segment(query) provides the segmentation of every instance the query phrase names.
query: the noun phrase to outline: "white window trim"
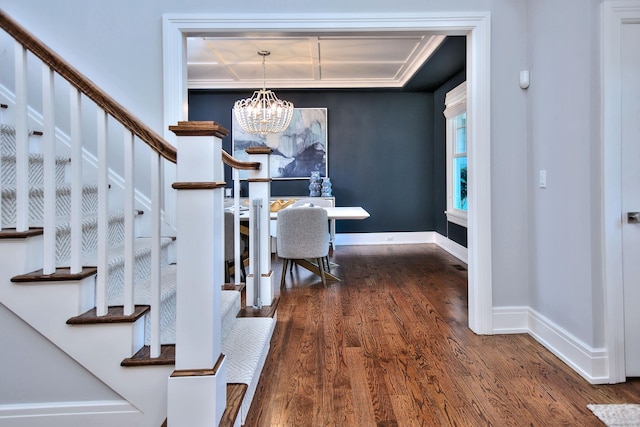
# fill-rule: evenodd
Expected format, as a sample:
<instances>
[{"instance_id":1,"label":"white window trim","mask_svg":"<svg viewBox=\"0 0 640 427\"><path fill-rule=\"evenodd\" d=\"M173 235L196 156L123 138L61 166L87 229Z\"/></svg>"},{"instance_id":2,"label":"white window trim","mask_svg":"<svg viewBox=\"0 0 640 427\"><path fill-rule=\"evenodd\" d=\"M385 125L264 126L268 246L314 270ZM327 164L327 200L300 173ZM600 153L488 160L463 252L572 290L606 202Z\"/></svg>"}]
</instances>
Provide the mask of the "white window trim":
<instances>
[{"instance_id":1,"label":"white window trim","mask_svg":"<svg viewBox=\"0 0 640 427\"><path fill-rule=\"evenodd\" d=\"M453 179L451 171L453 163L453 137L455 134L455 123L452 119L467 110L467 84L464 82L446 94L444 114L447 120L446 129L446 138L447 164L446 168L447 172L447 209L445 213L448 221L467 228L467 211L457 209L453 207Z\"/></svg>"}]
</instances>

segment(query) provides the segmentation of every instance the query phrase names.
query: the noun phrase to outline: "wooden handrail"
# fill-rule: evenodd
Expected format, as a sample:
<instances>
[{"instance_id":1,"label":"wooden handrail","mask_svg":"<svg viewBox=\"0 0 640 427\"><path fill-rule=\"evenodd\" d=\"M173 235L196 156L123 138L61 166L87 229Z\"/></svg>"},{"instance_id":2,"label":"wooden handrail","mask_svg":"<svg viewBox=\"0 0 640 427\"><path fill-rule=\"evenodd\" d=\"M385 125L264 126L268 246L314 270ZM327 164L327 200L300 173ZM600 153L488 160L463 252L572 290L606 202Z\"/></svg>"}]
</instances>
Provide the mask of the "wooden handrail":
<instances>
[{"instance_id":1,"label":"wooden handrail","mask_svg":"<svg viewBox=\"0 0 640 427\"><path fill-rule=\"evenodd\" d=\"M57 54L7 15L0 8L0 27L48 66L108 113L160 155L169 161L176 163L177 159L177 149L169 143L99 88L91 81L70 65Z\"/></svg>"},{"instance_id":2,"label":"wooden handrail","mask_svg":"<svg viewBox=\"0 0 640 427\"><path fill-rule=\"evenodd\" d=\"M248 162L240 161L233 157L225 151L223 149L222 154L222 159L225 164L231 167L236 169L247 170L260 170L260 162Z\"/></svg>"}]
</instances>

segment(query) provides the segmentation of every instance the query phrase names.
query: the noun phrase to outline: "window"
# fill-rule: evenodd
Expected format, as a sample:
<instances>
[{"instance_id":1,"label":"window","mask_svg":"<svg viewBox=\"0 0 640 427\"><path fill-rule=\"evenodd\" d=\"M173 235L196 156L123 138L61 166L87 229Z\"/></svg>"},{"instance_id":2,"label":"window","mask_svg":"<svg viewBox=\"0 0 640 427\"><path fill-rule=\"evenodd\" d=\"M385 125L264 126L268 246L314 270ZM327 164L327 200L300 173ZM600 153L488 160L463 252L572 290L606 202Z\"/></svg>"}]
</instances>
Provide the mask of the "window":
<instances>
[{"instance_id":1,"label":"window","mask_svg":"<svg viewBox=\"0 0 640 427\"><path fill-rule=\"evenodd\" d=\"M444 113L447 120L446 130L447 170L447 208L446 212L447 220L462 226L467 227L467 141L466 124L467 120L466 113L466 81L446 94L445 103L446 107Z\"/></svg>"}]
</instances>

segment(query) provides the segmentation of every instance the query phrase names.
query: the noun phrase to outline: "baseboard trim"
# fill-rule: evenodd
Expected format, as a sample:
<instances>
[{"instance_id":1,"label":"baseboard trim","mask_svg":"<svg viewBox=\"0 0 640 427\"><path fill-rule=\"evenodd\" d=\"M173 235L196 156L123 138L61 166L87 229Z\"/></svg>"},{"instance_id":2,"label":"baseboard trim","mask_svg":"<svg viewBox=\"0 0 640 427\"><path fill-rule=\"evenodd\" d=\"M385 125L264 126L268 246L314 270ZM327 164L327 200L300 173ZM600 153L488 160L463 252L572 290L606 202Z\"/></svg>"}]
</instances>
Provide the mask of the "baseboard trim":
<instances>
[{"instance_id":1,"label":"baseboard trim","mask_svg":"<svg viewBox=\"0 0 640 427\"><path fill-rule=\"evenodd\" d=\"M434 231L426 232L399 232L377 233L342 233L336 234L335 239L336 246L345 245L382 245L434 243L457 258L464 263L468 262L467 248L457 243Z\"/></svg>"},{"instance_id":2,"label":"baseboard trim","mask_svg":"<svg viewBox=\"0 0 640 427\"><path fill-rule=\"evenodd\" d=\"M602 348L593 348L582 341L532 308L525 306L517 307L493 307L493 334L527 333L588 381L592 384L602 384L610 382L607 368L608 364L606 349Z\"/></svg>"},{"instance_id":3,"label":"baseboard trim","mask_svg":"<svg viewBox=\"0 0 640 427\"><path fill-rule=\"evenodd\" d=\"M20 404L4 404L0 405L0 420L19 418L23 420L30 418L37 419L42 421L43 417L54 417L58 420L62 419L71 420L75 423L82 417L99 415L106 416L109 414L134 414L139 415L140 411L128 402L121 400L100 400L96 401L51 402ZM92 418L85 418L89 420Z\"/></svg>"},{"instance_id":4,"label":"baseboard trim","mask_svg":"<svg viewBox=\"0 0 640 427\"><path fill-rule=\"evenodd\" d=\"M443 249L460 260L466 264L468 264L468 249L465 247L457 243L438 233L434 233L435 235L435 243Z\"/></svg>"},{"instance_id":5,"label":"baseboard trim","mask_svg":"<svg viewBox=\"0 0 640 427\"><path fill-rule=\"evenodd\" d=\"M345 245L374 245L397 244L408 244L435 243L435 239L436 232L400 232L378 233L339 233L335 235L335 242L336 246Z\"/></svg>"},{"instance_id":6,"label":"baseboard trim","mask_svg":"<svg viewBox=\"0 0 640 427\"><path fill-rule=\"evenodd\" d=\"M493 310L492 323L493 327L492 334L508 334L529 333L528 321L529 317L529 307L525 306L515 306L513 307L494 307Z\"/></svg>"}]
</instances>

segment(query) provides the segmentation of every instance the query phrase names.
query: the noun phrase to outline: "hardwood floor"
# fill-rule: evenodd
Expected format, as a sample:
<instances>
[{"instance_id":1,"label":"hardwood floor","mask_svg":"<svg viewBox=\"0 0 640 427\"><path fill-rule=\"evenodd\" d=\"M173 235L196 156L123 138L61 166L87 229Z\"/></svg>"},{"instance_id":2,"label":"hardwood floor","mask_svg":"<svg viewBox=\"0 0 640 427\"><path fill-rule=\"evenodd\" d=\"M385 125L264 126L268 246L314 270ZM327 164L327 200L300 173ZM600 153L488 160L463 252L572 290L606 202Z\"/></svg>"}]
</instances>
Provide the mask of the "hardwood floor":
<instances>
[{"instance_id":1,"label":"hardwood floor","mask_svg":"<svg viewBox=\"0 0 640 427\"><path fill-rule=\"evenodd\" d=\"M337 247L330 260L340 265L333 270L344 280L331 283L324 290L318 278L298 268L287 275L287 287L280 295L277 324L272 341L272 350L266 363L245 426L599 426L603 425L585 406L590 403L640 403L640 379L614 385L591 385L528 335L477 336L467 328L467 267L436 246L428 245L359 246ZM275 283L279 283L281 264L274 259Z\"/></svg>"}]
</instances>

